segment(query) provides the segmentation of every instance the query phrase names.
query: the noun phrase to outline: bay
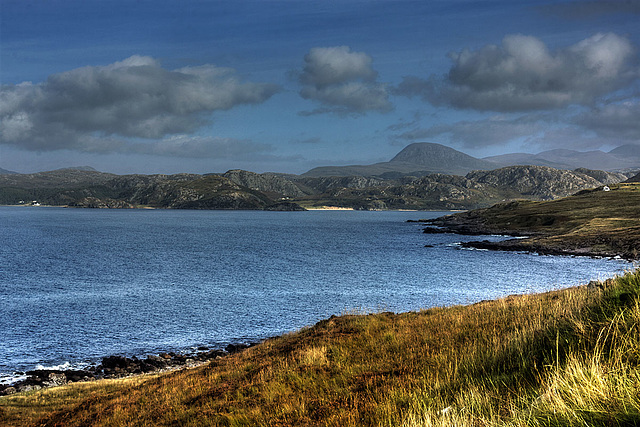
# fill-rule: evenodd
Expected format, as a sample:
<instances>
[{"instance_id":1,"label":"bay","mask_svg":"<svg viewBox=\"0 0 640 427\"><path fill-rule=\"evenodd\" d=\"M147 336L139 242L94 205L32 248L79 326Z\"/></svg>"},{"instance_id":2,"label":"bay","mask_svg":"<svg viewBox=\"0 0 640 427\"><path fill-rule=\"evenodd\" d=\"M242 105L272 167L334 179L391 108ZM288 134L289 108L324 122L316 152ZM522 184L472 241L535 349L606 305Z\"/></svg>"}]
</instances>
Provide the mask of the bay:
<instances>
[{"instance_id":1,"label":"bay","mask_svg":"<svg viewBox=\"0 0 640 427\"><path fill-rule=\"evenodd\" d=\"M621 260L544 256L517 253L462 250L456 243L479 238L444 234L421 234L422 225L405 221L440 216L447 212L385 212L329 211L289 212L156 210L91 210L55 208L0 207L0 382L15 381L18 372L40 367L63 366L86 366L109 354L142 355L168 351L180 351L199 346L221 348L230 343L252 342L302 328L335 314L389 311L399 312L468 303L515 294L545 291L609 277L631 267Z\"/></svg>"}]
</instances>

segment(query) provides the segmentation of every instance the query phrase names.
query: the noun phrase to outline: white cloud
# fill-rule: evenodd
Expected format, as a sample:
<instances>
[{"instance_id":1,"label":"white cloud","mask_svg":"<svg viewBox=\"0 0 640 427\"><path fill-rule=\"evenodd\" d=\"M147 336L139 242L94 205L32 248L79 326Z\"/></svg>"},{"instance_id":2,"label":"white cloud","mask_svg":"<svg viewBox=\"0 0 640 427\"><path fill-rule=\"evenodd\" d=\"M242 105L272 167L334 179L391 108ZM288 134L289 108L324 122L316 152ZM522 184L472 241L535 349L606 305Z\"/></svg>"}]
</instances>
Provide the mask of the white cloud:
<instances>
[{"instance_id":1,"label":"white cloud","mask_svg":"<svg viewBox=\"0 0 640 427\"><path fill-rule=\"evenodd\" d=\"M227 110L243 104L257 104L265 101L280 90L278 86L266 83L242 82L233 69L207 65L170 70L164 69L153 57L133 56L122 61L105 66L88 66L49 76L47 80L38 84L3 85L0 89L0 120L2 124L0 143L11 144L34 150L50 150L68 148L90 151L113 150L113 139L128 138L159 139L169 135L189 133L208 123L212 112L219 110Z\"/></svg>"},{"instance_id":2,"label":"white cloud","mask_svg":"<svg viewBox=\"0 0 640 427\"><path fill-rule=\"evenodd\" d=\"M431 76L426 79L414 76L405 77L395 91L399 94L409 96L419 96L436 105L448 105L459 108L489 111L511 112L561 108L572 104L591 105L601 97L626 87L640 76L640 72L634 63L637 58L636 50L629 40L612 33L599 33L564 49L551 52L541 40L534 37L521 35L509 35L504 38L501 45L488 45L476 51L467 49L449 54L453 64L447 75L442 78Z\"/></svg>"},{"instance_id":3,"label":"white cloud","mask_svg":"<svg viewBox=\"0 0 640 427\"><path fill-rule=\"evenodd\" d=\"M388 99L388 90L386 85L376 81L377 74L372 67L372 57L362 52L353 52L346 45L336 47L320 47L312 48L304 58L305 64L302 72L299 76L299 82L303 85L300 94L304 99L320 102L321 107L311 112L303 113L308 114L324 113L328 112L342 114L361 114L369 111L386 112L391 110L391 105Z\"/></svg>"}]
</instances>

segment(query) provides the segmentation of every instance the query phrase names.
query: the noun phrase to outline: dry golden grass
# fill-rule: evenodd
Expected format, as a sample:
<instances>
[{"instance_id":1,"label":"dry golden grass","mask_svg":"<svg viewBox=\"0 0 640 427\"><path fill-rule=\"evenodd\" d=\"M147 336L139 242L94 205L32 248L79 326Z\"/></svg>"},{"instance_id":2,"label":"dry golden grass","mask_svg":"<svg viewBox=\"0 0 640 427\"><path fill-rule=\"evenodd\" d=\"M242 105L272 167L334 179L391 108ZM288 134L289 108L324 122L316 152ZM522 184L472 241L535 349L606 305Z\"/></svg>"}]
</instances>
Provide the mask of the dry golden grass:
<instances>
[{"instance_id":1,"label":"dry golden grass","mask_svg":"<svg viewBox=\"0 0 640 427\"><path fill-rule=\"evenodd\" d=\"M343 426L415 426L640 425L640 348L639 319L640 272L634 272L590 289L584 286L535 295L516 296L470 305L399 314L386 313L333 317L301 331L270 340L237 354L198 368L118 383L98 382L36 392L20 396L0 398L0 424L56 426Z\"/></svg>"}]
</instances>

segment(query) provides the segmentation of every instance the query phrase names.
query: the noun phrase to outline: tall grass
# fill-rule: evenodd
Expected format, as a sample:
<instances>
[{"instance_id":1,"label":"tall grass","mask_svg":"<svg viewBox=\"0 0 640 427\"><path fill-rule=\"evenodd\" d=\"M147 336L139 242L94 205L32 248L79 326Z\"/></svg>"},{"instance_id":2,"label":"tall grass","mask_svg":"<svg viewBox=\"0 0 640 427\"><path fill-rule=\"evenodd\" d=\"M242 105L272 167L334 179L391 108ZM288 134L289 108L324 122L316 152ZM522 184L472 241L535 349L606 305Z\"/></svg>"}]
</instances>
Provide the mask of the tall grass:
<instances>
[{"instance_id":1,"label":"tall grass","mask_svg":"<svg viewBox=\"0 0 640 427\"><path fill-rule=\"evenodd\" d=\"M400 314L346 315L327 319L310 328L267 341L244 352L215 361L205 366L113 386L95 387L85 396L54 397L55 389L0 399L0 424L63 426L171 425L176 426L406 426L543 426L640 425L640 352L639 317L640 272L632 272L594 287L583 286L541 294L517 296L475 304Z\"/></svg>"}]
</instances>

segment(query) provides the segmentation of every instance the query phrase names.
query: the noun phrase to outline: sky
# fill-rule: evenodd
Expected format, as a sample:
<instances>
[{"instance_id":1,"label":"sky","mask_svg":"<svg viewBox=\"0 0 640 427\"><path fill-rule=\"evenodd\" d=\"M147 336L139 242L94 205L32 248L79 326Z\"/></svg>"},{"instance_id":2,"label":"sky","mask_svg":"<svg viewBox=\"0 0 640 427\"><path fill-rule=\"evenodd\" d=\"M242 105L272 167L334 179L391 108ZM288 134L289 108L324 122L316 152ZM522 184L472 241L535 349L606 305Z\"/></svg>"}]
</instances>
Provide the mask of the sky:
<instances>
[{"instance_id":1,"label":"sky","mask_svg":"<svg viewBox=\"0 0 640 427\"><path fill-rule=\"evenodd\" d=\"M415 142L437 142L477 157L517 152L536 153L550 149L609 150L621 145L640 143L640 0L490 1L454 0L218 0L1 0L0 9L0 168L26 173L83 165L111 173L207 173L241 169L257 172L303 173L316 166L366 164L389 160L404 147Z\"/></svg>"}]
</instances>

